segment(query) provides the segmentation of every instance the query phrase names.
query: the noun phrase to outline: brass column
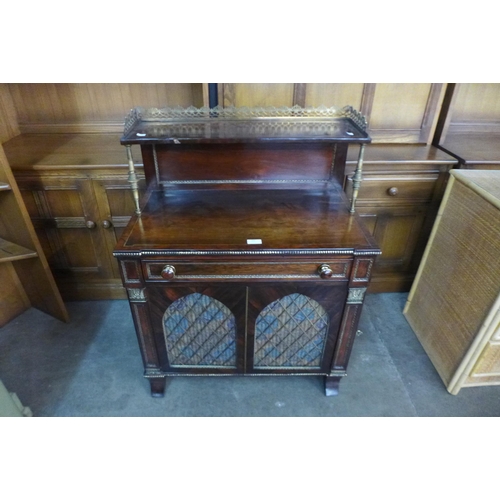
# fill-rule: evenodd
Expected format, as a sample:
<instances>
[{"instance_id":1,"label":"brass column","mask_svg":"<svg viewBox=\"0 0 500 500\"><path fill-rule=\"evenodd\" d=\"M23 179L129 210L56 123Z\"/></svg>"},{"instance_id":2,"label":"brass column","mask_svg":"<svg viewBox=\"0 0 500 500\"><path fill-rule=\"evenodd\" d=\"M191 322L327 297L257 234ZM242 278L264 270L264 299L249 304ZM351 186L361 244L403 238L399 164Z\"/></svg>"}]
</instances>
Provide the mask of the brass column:
<instances>
[{"instance_id":1,"label":"brass column","mask_svg":"<svg viewBox=\"0 0 500 500\"><path fill-rule=\"evenodd\" d=\"M362 179L362 172L365 144L361 144L357 165L354 175L352 179L353 183L353 187L352 200L351 204L350 213L355 213L355 205L358 195Z\"/></svg>"},{"instance_id":2,"label":"brass column","mask_svg":"<svg viewBox=\"0 0 500 500\"><path fill-rule=\"evenodd\" d=\"M135 204L136 208L135 213L140 217L141 213L139 202L138 180L134 164L130 145L126 145L126 149L128 162L129 166L129 172L128 181L131 185Z\"/></svg>"}]
</instances>

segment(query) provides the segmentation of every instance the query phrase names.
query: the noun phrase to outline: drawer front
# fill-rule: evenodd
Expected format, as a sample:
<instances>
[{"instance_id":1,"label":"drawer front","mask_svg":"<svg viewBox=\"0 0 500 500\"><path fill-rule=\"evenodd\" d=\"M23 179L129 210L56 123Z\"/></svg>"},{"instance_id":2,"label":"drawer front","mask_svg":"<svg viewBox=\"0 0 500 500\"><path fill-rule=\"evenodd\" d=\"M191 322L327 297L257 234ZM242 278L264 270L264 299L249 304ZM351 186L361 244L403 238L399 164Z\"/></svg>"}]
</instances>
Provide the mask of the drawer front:
<instances>
[{"instance_id":1,"label":"drawer front","mask_svg":"<svg viewBox=\"0 0 500 500\"><path fill-rule=\"evenodd\" d=\"M490 341L485 347L471 373L472 377L490 376L495 375L500 375L500 341Z\"/></svg>"},{"instance_id":2,"label":"drawer front","mask_svg":"<svg viewBox=\"0 0 500 500\"><path fill-rule=\"evenodd\" d=\"M409 200L414 201L427 202L431 200L433 195L435 184L438 178L438 174L434 175L414 177L406 179L394 176L364 176L361 185L358 196L358 201L383 201L396 203ZM347 182L347 192L348 196L352 196L352 182L349 178Z\"/></svg>"},{"instance_id":3,"label":"drawer front","mask_svg":"<svg viewBox=\"0 0 500 500\"><path fill-rule=\"evenodd\" d=\"M303 280L314 280L345 281L349 279L352 262L350 259L337 259L333 261L320 262L316 261L295 263L285 262L269 262L261 263L249 262L227 263L211 262L195 263L189 262L144 261L142 265L146 281L150 282L187 281L197 281L208 280L212 281L239 280L288 280L292 279Z\"/></svg>"}]
</instances>

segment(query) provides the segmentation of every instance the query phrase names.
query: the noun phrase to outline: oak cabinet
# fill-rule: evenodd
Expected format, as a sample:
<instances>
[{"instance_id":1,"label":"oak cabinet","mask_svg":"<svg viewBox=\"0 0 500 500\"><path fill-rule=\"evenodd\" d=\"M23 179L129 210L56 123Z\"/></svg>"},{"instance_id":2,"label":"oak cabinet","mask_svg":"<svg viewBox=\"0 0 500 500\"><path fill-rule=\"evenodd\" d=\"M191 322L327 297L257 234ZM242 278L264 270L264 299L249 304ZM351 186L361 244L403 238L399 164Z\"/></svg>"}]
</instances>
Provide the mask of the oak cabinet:
<instances>
[{"instance_id":1,"label":"oak cabinet","mask_svg":"<svg viewBox=\"0 0 500 500\"><path fill-rule=\"evenodd\" d=\"M22 134L4 143L5 152L19 186L25 204L57 283L65 300L86 300L124 298L125 293L121 285L119 272L112 256L113 247L133 212L134 203L130 188L125 154L119 143L119 134ZM139 163L138 172L142 182L142 170ZM139 158L140 152L135 149L134 154Z\"/></svg>"},{"instance_id":2,"label":"oak cabinet","mask_svg":"<svg viewBox=\"0 0 500 500\"><path fill-rule=\"evenodd\" d=\"M413 281L443 195L450 169L457 165L456 159L432 146L402 145L373 145L366 149L363 179L357 200L357 211L382 250L382 254L378 259L370 286L370 292L408 291ZM352 190L352 169L355 161L351 159L348 163L347 174L345 180L345 191L350 198Z\"/></svg>"},{"instance_id":3,"label":"oak cabinet","mask_svg":"<svg viewBox=\"0 0 500 500\"><path fill-rule=\"evenodd\" d=\"M112 256L112 251L133 210L134 203L126 173L105 174L96 169L84 176L74 171L63 171L38 174L17 172L18 184L33 224L63 296L67 300L76 300L126 298L121 285L119 270Z\"/></svg>"}]
</instances>

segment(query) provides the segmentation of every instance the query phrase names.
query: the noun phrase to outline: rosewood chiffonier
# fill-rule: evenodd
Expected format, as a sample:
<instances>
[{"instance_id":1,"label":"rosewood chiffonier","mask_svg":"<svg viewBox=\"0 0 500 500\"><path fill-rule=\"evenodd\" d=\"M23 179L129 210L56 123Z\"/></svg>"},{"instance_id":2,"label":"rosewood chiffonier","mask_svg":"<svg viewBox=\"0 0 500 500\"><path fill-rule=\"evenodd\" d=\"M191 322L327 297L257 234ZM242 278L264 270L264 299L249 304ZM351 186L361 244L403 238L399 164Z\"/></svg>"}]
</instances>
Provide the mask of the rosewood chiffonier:
<instances>
[{"instance_id":1,"label":"rosewood chiffonier","mask_svg":"<svg viewBox=\"0 0 500 500\"><path fill-rule=\"evenodd\" d=\"M326 395L337 395L339 383L346 371L365 294L379 249L355 212L355 202L360 183L364 146L370 142L364 118L352 108L216 108L133 109L127 119L121 143L126 146L137 208L114 250L128 295L145 369L153 396L162 396L168 376L261 376L304 375L325 376ZM354 191L351 203L346 198L343 187L347 151L350 144L362 145L353 181ZM148 189L139 199L131 147L134 143L140 145Z\"/></svg>"}]
</instances>

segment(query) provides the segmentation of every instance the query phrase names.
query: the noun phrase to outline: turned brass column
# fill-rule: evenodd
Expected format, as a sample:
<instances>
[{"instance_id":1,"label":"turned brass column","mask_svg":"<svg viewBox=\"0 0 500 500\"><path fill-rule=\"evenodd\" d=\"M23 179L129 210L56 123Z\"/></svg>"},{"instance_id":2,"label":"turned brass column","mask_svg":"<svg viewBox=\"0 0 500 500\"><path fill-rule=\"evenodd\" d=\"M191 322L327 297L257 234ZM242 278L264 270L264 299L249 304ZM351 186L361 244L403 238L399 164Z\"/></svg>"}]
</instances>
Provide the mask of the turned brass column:
<instances>
[{"instance_id":1,"label":"turned brass column","mask_svg":"<svg viewBox=\"0 0 500 500\"><path fill-rule=\"evenodd\" d=\"M138 180L134 164L130 145L126 145L126 149L128 162L129 166L129 172L128 181L131 185L135 204L136 208L135 213L140 217L141 213L139 202Z\"/></svg>"},{"instance_id":2,"label":"turned brass column","mask_svg":"<svg viewBox=\"0 0 500 500\"><path fill-rule=\"evenodd\" d=\"M353 185L352 200L351 202L350 213L355 213L355 205L358 195L362 179L362 171L365 146L364 144L361 144L357 165L354 175L352 179Z\"/></svg>"}]
</instances>

